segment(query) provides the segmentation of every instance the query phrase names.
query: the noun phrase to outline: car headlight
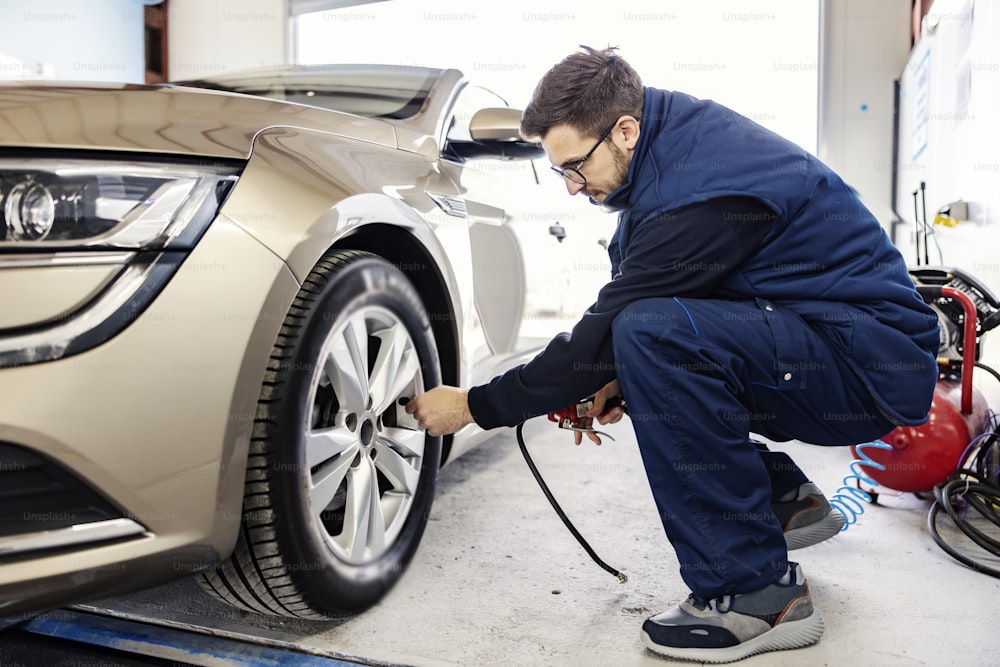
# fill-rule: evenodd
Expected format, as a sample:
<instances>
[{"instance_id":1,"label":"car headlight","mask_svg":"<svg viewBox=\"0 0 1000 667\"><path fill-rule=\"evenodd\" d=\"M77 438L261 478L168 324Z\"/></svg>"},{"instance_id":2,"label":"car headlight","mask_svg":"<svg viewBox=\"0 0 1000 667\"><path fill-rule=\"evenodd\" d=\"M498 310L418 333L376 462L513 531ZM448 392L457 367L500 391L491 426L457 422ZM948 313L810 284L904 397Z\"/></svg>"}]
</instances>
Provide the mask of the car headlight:
<instances>
[{"instance_id":1,"label":"car headlight","mask_svg":"<svg viewBox=\"0 0 1000 667\"><path fill-rule=\"evenodd\" d=\"M222 164L189 164L45 158L41 159L1 159L0 167L0 248L36 248L41 251L63 248L126 249L190 249L210 222L223 197L236 180L236 167Z\"/></svg>"},{"instance_id":2,"label":"car headlight","mask_svg":"<svg viewBox=\"0 0 1000 667\"><path fill-rule=\"evenodd\" d=\"M242 163L233 162L126 159L24 158L3 157L0 164L0 293L19 294L18 287L31 286L31 278L50 267L103 265L117 267L111 278L93 295L53 317L28 325L10 326L0 331L0 368L50 361L88 350L119 334L137 319L173 277L216 216L223 201L236 182Z\"/></svg>"}]
</instances>

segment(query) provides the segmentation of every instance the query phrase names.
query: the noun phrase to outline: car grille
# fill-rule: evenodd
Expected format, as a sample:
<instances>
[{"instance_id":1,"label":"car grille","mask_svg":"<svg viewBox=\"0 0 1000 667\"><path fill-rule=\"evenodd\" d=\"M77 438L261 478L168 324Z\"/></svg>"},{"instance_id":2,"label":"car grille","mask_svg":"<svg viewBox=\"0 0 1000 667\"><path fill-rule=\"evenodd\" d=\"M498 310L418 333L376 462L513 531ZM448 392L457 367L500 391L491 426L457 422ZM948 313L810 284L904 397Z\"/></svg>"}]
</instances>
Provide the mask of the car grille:
<instances>
[{"instance_id":1,"label":"car grille","mask_svg":"<svg viewBox=\"0 0 1000 667\"><path fill-rule=\"evenodd\" d=\"M65 546L72 543L110 539L143 532L142 527L129 520L110 503L70 472L46 459L22 447L0 442L0 556L24 551ZM80 531L81 526L92 529Z\"/></svg>"}]
</instances>

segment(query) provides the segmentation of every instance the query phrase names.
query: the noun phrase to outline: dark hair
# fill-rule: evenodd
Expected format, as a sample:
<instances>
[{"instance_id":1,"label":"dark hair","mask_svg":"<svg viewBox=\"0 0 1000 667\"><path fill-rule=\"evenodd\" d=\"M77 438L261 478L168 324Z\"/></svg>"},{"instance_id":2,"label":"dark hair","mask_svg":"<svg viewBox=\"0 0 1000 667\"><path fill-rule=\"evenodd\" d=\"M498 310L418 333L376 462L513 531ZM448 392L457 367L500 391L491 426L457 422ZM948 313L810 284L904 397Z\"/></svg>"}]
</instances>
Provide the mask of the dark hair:
<instances>
[{"instance_id":1,"label":"dark hair","mask_svg":"<svg viewBox=\"0 0 1000 667\"><path fill-rule=\"evenodd\" d=\"M553 126L566 123L583 134L598 137L620 116L630 115L641 121L643 102L643 85L638 74L623 58L615 53L616 47L598 50L582 45L579 51L572 53L550 69L538 83L522 116L520 128L522 136L528 139L543 138Z\"/></svg>"}]
</instances>

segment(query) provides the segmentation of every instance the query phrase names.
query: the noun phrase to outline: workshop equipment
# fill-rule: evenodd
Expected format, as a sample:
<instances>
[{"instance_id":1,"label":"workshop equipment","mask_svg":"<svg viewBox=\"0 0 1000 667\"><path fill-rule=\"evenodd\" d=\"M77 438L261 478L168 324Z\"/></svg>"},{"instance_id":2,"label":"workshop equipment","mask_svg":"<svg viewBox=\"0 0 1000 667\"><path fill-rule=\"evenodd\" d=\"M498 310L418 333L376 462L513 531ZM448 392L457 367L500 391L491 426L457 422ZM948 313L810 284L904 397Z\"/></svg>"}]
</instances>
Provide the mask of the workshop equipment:
<instances>
[{"instance_id":1,"label":"workshop equipment","mask_svg":"<svg viewBox=\"0 0 1000 667\"><path fill-rule=\"evenodd\" d=\"M961 464L971 442L991 429L991 414L985 398L972 384L973 370L981 354L982 334L1000 324L1000 302L981 282L959 270L925 266L911 271L919 293L938 312L941 337L938 360L940 373L927 422L921 425L898 427L879 440L890 446L870 449L862 455L854 445L851 450L858 460L866 459L878 465L868 465L865 474L880 486L906 492L931 492L937 484L945 481Z\"/></svg>"},{"instance_id":2,"label":"workshop equipment","mask_svg":"<svg viewBox=\"0 0 1000 667\"><path fill-rule=\"evenodd\" d=\"M928 514L928 528L936 544L953 558L975 570L1000 579L1000 571L970 556L965 548L960 549L948 543L937 530L937 518L944 512L969 539L995 557L1000 555L1000 542L974 526L969 510L973 509L993 525L1000 526L1000 445L995 414L981 393L972 384L973 368L981 368L1000 380L1000 373L980 362L983 334L1000 324L1000 301L978 280L955 268L925 267L910 270L919 293L937 312L941 329L938 363L940 371L927 422L916 427L899 427L877 441L851 447L855 459L841 489L829 502L847 518L845 529L865 510L858 501L877 502L876 486L920 495L932 490L934 499Z\"/></svg>"}]
</instances>

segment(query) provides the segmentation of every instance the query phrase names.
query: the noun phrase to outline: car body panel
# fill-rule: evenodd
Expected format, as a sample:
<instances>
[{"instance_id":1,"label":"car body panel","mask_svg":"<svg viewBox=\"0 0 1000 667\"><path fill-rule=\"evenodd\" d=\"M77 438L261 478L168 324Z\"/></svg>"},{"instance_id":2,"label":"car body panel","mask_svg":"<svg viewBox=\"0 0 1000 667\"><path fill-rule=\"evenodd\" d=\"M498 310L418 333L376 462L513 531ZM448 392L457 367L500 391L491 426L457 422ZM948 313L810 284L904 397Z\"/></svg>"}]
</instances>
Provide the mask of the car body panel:
<instances>
[{"instance_id":1,"label":"car body panel","mask_svg":"<svg viewBox=\"0 0 1000 667\"><path fill-rule=\"evenodd\" d=\"M73 265L69 263L54 264L47 258L40 258L36 261L15 257L8 261L0 261L0 330L13 328L33 326L58 320L77 310L94 297L118 275L125 263Z\"/></svg>"},{"instance_id":2,"label":"car body panel","mask_svg":"<svg viewBox=\"0 0 1000 667\"><path fill-rule=\"evenodd\" d=\"M81 552L72 551L31 558L31 578L25 578L13 562L2 568L11 571L7 577L0 575L0 617L65 605L68 600L103 598L157 585L200 570L217 561L218 553L205 545L201 533L192 531L155 537L146 536L123 543L87 545L86 553L87 567L81 567Z\"/></svg>"},{"instance_id":3,"label":"car body panel","mask_svg":"<svg viewBox=\"0 0 1000 667\"><path fill-rule=\"evenodd\" d=\"M256 133L269 126L323 126L326 131L389 147L396 147L395 128L388 122L297 105L217 91L127 85L95 89L70 85L40 87L23 82L4 82L0 87L0 145L9 148L34 148L136 151L224 158L248 158Z\"/></svg>"},{"instance_id":4,"label":"car body panel","mask_svg":"<svg viewBox=\"0 0 1000 667\"><path fill-rule=\"evenodd\" d=\"M0 439L42 451L93 486L157 537L185 534L220 555L232 546L238 526L247 446L260 385L274 339L298 285L281 261L236 226L221 220L215 224L150 308L121 334L93 350L57 361L5 369L0 375L0 394L7 397L0 408ZM92 423L94 415L107 415L109 405L115 406L115 418L102 420L99 429L81 429L79 425ZM0 585L16 575L16 568L0 567ZM64 559L67 569L80 566L71 559ZM107 547L109 558L117 560L114 547ZM125 555L131 549L126 542L118 546ZM231 290L233 284L245 285L248 289Z\"/></svg>"},{"instance_id":5,"label":"car body panel","mask_svg":"<svg viewBox=\"0 0 1000 667\"><path fill-rule=\"evenodd\" d=\"M486 381L482 362L487 356L516 352L523 309L523 260L517 240L504 225L505 211L483 202L463 200L468 213L461 218L445 213L427 193L460 199L463 189L456 187L446 165L417 154L399 153L389 156L378 148L300 128L271 128L258 135L253 156L243 171L243 183L254 183L255 187L237 185L221 212L287 261L293 274L302 281L329 246L367 224L389 223L414 235L442 269L449 293L463 297L452 304L452 311L462 326L463 349L468 353L461 361L463 372L456 384ZM323 165L338 165L336 174ZM471 291L459 287L472 285Z\"/></svg>"},{"instance_id":6,"label":"car body panel","mask_svg":"<svg viewBox=\"0 0 1000 667\"><path fill-rule=\"evenodd\" d=\"M219 214L235 222L285 261L298 282L303 282L321 256L333 245L368 225L388 224L413 236L433 259L449 294L454 296L448 312L460 323L473 308L471 294L464 296L462 285L472 284L467 222L443 215L424 190L453 192L453 185L436 170L436 162L417 154L399 153L391 155L366 144L298 128L272 128L258 135L253 156L243 171L242 184L237 185ZM460 333L463 339L473 340L479 321L475 321ZM324 165L339 164L341 169L334 174ZM459 363L464 370L473 362L464 358ZM457 383L467 379L464 375L454 379Z\"/></svg>"}]
</instances>

